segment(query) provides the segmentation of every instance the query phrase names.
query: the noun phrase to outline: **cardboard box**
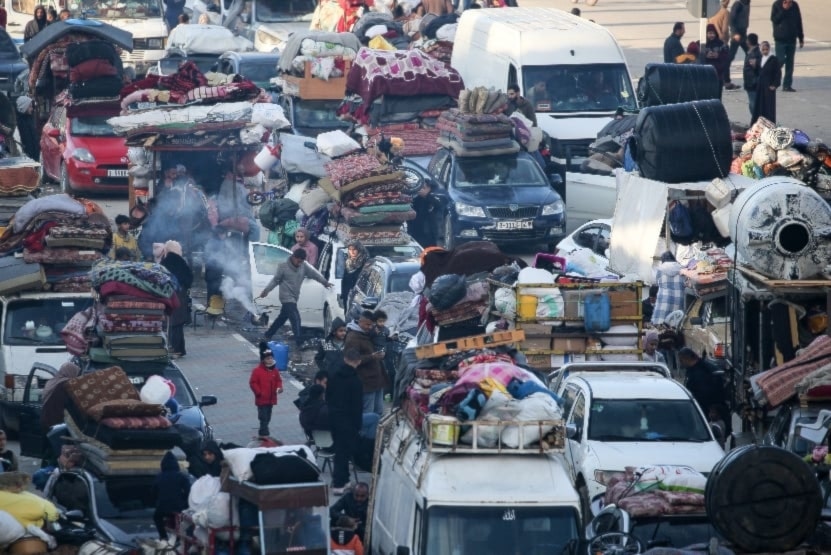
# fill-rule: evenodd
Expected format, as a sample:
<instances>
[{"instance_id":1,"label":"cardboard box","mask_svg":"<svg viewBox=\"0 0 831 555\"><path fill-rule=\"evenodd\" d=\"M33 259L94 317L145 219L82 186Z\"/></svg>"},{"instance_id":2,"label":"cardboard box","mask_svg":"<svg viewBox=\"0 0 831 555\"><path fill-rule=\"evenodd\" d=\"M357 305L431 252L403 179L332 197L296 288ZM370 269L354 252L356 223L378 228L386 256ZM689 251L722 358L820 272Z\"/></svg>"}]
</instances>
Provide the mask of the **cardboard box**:
<instances>
[{"instance_id":1,"label":"cardboard box","mask_svg":"<svg viewBox=\"0 0 831 555\"><path fill-rule=\"evenodd\" d=\"M579 289L571 290L563 288L561 290L564 301L564 310L565 318L571 320L582 320L584 316L583 300L589 295L605 291L605 289Z\"/></svg>"},{"instance_id":2,"label":"cardboard box","mask_svg":"<svg viewBox=\"0 0 831 555\"><path fill-rule=\"evenodd\" d=\"M552 344L553 345L552 350L556 352L567 353L584 353L587 345L587 339L584 337L569 337L565 338L559 337L554 337Z\"/></svg>"},{"instance_id":3,"label":"cardboard box","mask_svg":"<svg viewBox=\"0 0 831 555\"><path fill-rule=\"evenodd\" d=\"M641 299L638 299L637 290L633 289L621 289L617 290L610 290L609 294L611 309L611 319L621 318L636 317L641 316Z\"/></svg>"},{"instance_id":4,"label":"cardboard box","mask_svg":"<svg viewBox=\"0 0 831 555\"><path fill-rule=\"evenodd\" d=\"M550 350L551 346L552 326L541 324L523 324L522 329L525 333L525 340L520 343L522 351L529 351Z\"/></svg>"}]
</instances>

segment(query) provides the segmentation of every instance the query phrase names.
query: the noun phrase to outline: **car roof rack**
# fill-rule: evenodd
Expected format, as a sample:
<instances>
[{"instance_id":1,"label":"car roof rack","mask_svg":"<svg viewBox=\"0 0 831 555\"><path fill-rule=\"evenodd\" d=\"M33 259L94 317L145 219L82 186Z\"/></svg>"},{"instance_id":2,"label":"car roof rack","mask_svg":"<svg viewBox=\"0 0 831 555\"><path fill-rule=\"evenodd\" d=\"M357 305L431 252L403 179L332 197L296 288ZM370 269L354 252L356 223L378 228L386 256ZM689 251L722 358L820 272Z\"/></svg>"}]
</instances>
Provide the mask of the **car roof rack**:
<instances>
[{"instance_id":1,"label":"car roof rack","mask_svg":"<svg viewBox=\"0 0 831 555\"><path fill-rule=\"evenodd\" d=\"M548 375L549 385L555 392L564 378L576 374L587 373L620 372L627 372L651 374L659 374L666 378L671 379L671 374L668 368L665 364L647 361L640 361L636 362L584 362L568 363L562 366ZM551 387L554 382L556 382L556 387Z\"/></svg>"}]
</instances>

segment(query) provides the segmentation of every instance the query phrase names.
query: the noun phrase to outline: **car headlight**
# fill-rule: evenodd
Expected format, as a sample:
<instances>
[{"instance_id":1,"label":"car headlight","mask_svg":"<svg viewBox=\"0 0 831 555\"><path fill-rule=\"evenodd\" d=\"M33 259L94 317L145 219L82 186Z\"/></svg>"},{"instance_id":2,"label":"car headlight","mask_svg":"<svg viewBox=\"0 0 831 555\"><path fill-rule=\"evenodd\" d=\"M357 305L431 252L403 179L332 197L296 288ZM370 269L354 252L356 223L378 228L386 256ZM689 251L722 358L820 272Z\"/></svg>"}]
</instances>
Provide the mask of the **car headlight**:
<instances>
[{"instance_id":1,"label":"car headlight","mask_svg":"<svg viewBox=\"0 0 831 555\"><path fill-rule=\"evenodd\" d=\"M147 44L149 49L155 49L157 50L164 49L164 38L151 38L147 40Z\"/></svg>"},{"instance_id":2,"label":"car headlight","mask_svg":"<svg viewBox=\"0 0 831 555\"><path fill-rule=\"evenodd\" d=\"M561 214L564 210L564 203L560 200L551 203L543 206L542 215L545 216L550 215Z\"/></svg>"},{"instance_id":3,"label":"car headlight","mask_svg":"<svg viewBox=\"0 0 831 555\"><path fill-rule=\"evenodd\" d=\"M475 217L486 217L485 213L483 208L462 203L456 203L455 206L457 212L460 216Z\"/></svg>"},{"instance_id":4,"label":"car headlight","mask_svg":"<svg viewBox=\"0 0 831 555\"><path fill-rule=\"evenodd\" d=\"M257 31L256 36L257 41L265 45L275 46L281 44L283 41L278 37L266 32L261 29Z\"/></svg>"},{"instance_id":5,"label":"car headlight","mask_svg":"<svg viewBox=\"0 0 831 555\"><path fill-rule=\"evenodd\" d=\"M75 159L79 161L92 164L96 162L94 157L88 149L82 148L78 148L73 151L72 156Z\"/></svg>"}]
</instances>

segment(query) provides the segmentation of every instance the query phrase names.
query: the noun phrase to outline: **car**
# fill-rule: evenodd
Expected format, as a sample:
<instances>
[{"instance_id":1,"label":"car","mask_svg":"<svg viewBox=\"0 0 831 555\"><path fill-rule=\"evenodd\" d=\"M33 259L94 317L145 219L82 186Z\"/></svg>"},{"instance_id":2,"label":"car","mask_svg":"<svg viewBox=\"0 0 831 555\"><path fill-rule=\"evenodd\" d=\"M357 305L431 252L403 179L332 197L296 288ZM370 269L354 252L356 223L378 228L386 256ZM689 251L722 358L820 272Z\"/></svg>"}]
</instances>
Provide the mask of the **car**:
<instances>
[{"instance_id":1,"label":"car","mask_svg":"<svg viewBox=\"0 0 831 555\"><path fill-rule=\"evenodd\" d=\"M22 57L18 47L5 29L0 28L0 90L10 97L14 93L23 91L15 91L15 83L18 76L28 70L28 65Z\"/></svg>"},{"instance_id":2,"label":"car","mask_svg":"<svg viewBox=\"0 0 831 555\"><path fill-rule=\"evenodd\" d=\"M443 201L442 221L438 223L444 248L451 250L459 241L486 240L499 244L544 244L553 247L564 234L566 218L563 201L554 188L553 177L549 180L533 157L526 152L486 157L463 157L446 148L439 148L431 160L427 169L437 187L432 192Z\"/></svg>"},{"instance_id":3,"label":"car","mask_svg":"<svg viewBox=\"0 0 831 555\"><path fill-rule=\"evenodd\" d=\"M286 94L280 94L277 102L283 109L284 113L291 123L293 133L304 136L315 137L322 133L337 130L344 130L349 128L350 124L338 118L336 112L342 100L305 100Z\"/></svg>"},{"instance_id":4,"label":"car","mask_svg":"<svg viewBox=\"0 0 831 555\"><path fill-rule=\"evenodd\" d=\"M658 464L686 465L706 475L724 455L701 409L690 393L681 384L670 378L669 370L662 364L642 362L567 363L557 371L552 388L564 401L562 413L568 427L565 458L575 485L581 495L586 523L590 517L589 501L606 490L605 481L611 474L624 471L625 467Z\"/></svg>"},{"instance_id":5,"label":"car","mask_svg":"<svg viewBox=\"0 0 831 555\"><path fill-rule=\"evenodd\" d=\"M316 267L334 287L328 289L313 280L306 280L302 287L298 303L303 328L320 329L327 333L335 317L345 317L340 294L341 281L345 271L346 245L334 235L322 234L316 238L319 248L319 254ZM255 296L266 287L274 275L277 265L287 260L291 253L290 249L269 243L253 242L249 244L249 254L253 292ZM423 249L419 244L411 239L400 245L375 245L368 243L364 245L370 256L403 257L413 258L419 256ZM268 311L274 316L279 312L279 289L275 287L266 298L257 301L257 307L261 312Z\"/></svg>"},{"instance_id":6,"label":"car","mask_svg":"<svg viewBox=\"0 0 831 555\"><path fill-rule=\"evenodd\" d=\"M211 69L224 74L238 74L253 82L259 87L266 89L270 87L270 79L277 75L277 67L280 57L279 53L245 52L228 51L222 54Z\"/></svg>"},{"instance_id":7,"label":"car","mask_svg":"<svg viewBox=\"0 0 831 555\"><path fill-rule=\"evenodd\" d=\"M610 242L612 223L612 219L597 219L588 222L580 226L567 236L560 241L556 246L556 250L561 252L568 253L580 248L586 248L591 249L594 254L599 257L608 264L608 250Z\"/></svg>"},{"instance_id":8,"label":"car","mask_svg":"<svg viewBox=\"0 0 831 555\"><path fill-rule=\"evenodd\" d=\"M118 114L71 117L67 114L67 107L57 106L53 110L43 128L40 140L42 177L58 181L61 189L65 194L79 191L92 192L126 192L128 188L128 163L126 139L117 135L106 119Z\"/></svg>"},{"instance_id":9,"label":"car","mask_svg":"<svg viewBox=\"0 0 831 555\"><path fill-rule=\"evenodd\" d=\"M389 257L377 256L366 265L358 276L355 286L350 293L347 302L348 309L347 314L349 320L356 319L360 315L364 303L379 304L386 294L394 292L410 292L409 283L412 276L420 270L420 264L418 258L404 257Z\"/></svg>"},{"instance_id":10,"label":"car","mask_svg":"<svg viewBox=\"0 0 831 555\"><path fill-rule=\"evenodd\" d=\"M198 430L203 440L213 439L213 430L202 411L203 407L215 405L218 399L212 395L207 395L197 398L194 389L182 371L173 361L164 359L157 361L132 361L120 360L116 362L125 372L138 390L151 375L160 375L173 382L176 387L175 399L179 403L180 408L176 422ZM40 422L40 418L42 406L41 395L46 382L58 372L54 367L41 363L35 363L30 371L19 408L20 436L20 449L23 456L42 458L46 451L48 443ZM97 362L76 357L72 360L82 368L82 375L113 366L113 361Z\"/></svg>"},{"instance_id":11,"label":"car","mask_svg":"<svg viewBox=\"0 0 831 555\"><path fill-rule=\"evenodd\" d=\"M697 296L688 295L688 305L680 329L684 341L684 345L692 349L702 357L708 359L721 369L726 369L730 354L731 318L728 311L727 294L726 288L712 294Z\"/></svg>"}]
</instances>

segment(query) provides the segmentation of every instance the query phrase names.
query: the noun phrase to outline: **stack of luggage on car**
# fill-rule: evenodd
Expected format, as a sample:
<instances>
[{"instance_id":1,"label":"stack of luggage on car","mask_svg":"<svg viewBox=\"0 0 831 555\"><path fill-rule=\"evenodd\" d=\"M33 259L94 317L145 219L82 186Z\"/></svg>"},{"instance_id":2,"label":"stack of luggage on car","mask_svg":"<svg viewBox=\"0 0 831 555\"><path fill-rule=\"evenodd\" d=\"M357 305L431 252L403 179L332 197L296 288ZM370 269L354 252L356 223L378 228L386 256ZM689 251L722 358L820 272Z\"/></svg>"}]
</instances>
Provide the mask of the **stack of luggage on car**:
<instances>
[{"instance_id":1,"label":"stack of luggage on car","mask_svg":"<svg viewBox=\"0 0 831 555\"><path fill-rule=\"evenodd\" d=\"M142 402L138 391L122 368L116 366L81 375L66 382L68 401L65 411L65 419L72 442L76 443L86 456L87 468L99 475L131 475L154 474L158 472L160 461L165 451L181 445L181 436L167 417L163 405ZM175 449L181 468L186 468L184 453Z\"/></svg>"},{"instance_id":2,"label":"stack of luggage on car","mask_svg":"<svg viewBox=\"0 0 831 555\"><path fill-rule=\"evenodd\" d=\"M19 208L33 198L29 195L38 187L40 179L39 172L39 164L26 157L8 157L0 159L0 232L4 231Z\"/></svg>"},{"instance_id":3,"label":"stack of luggage on car","mask_svg":"<svg viewBox=\"0 0 831 555\"><path fill-rule=\"evenodd\" d=\"M496 90L479 87L471 90L467 89L460 92L458 106L442 113L437 123L440 134L438 140L439 144L463 156L489 156L519 152L520 146L514 139L516 122L502 112L507 108L508 100L505 94ZM531 132L527 128L523 131L527 134ZM517 129L517 134L523 130Z\"/></svg>"},{"instance_id":4,"label":"stack of luggage on car","mask_svg":"<svg viewBox=\"0 0 831 555\"><path fill-rule=\"evenodd\" d=\"M0 255L4 256L0 261L0 293L7 294L14 292L47 290L65 292L84 292L90 289L89 268L104 257L112 242L110 223L99 206L91 201L78 201L64 194L59 194L30 200L18 210L9 225L0 236Z\"/></svg>"}]
</instances>

